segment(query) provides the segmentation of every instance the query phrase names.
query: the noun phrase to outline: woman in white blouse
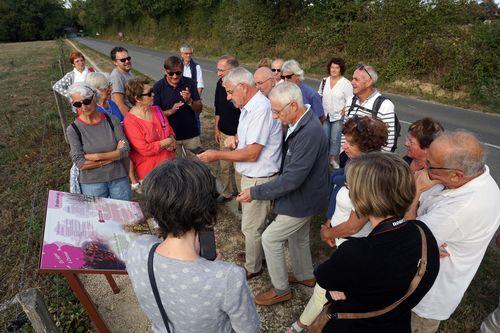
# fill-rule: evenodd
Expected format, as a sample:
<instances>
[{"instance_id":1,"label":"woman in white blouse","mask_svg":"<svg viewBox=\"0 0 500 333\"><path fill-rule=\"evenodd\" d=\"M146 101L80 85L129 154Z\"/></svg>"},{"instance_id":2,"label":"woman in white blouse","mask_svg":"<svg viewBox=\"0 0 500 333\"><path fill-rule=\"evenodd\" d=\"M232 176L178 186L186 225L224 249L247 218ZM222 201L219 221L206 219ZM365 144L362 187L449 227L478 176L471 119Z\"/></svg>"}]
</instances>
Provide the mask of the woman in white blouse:
<instances>
[{"instance_id":1,"label":"woman in white blouse","mask_svg":"<svg viewBox=\"0 0 500 333\"><path fill-rule=\"evenodd\" d=\"M342 124L342 118L346 105L352 100L353 94L353 89L350 81L343 77L346 67L344 60L340 58L332 58L327 65L327 72L329 76L322 79L318 92L322 97L322 103L324 110L326 119L322 125L329 140L329 157L330 163L334 168L338 168L338 158L340 151Z\"/></svg>"}]
</instances>

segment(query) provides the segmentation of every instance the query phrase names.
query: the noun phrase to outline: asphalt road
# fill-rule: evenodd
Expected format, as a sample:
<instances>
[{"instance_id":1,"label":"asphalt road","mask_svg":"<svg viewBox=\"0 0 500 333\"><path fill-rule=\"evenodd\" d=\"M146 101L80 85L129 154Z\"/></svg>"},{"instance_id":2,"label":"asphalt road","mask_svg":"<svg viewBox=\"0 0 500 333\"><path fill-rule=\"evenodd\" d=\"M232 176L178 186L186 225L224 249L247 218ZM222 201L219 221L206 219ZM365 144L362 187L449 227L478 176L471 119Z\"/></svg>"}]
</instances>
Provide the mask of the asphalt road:
<instances>
[{"instance_id":1,"label":"asphalt road","mask_svg":"<svg viewBox=\"0 0 500 333\"><path fill-rule=\"evenodd\" d=\"M437 120L448 130L465 129L477 135L485 146L487 154L487 163L495 180L500 184L500 116L478 112L393 94L385 93L393 102L402 125L402 134L398 142L398 150L399 154L404 154L404 140L409 124L424 117L431 117ZM119 43L129 50L129 54L132 58L132 64L135 69L156 80L163 78L163 60L174 53L149 49L129 44ZM195 58L202 68L205 87L202 98L205 104L212 106L214 102L215 86L218 79L216 72L216 61L199 58ZM114 42L85 38L76 38L75 40L108 56L113 46L118 45ZM305 82L316 89L321 81L314 79L306 79Z\"/></svg>"}]
</instances>

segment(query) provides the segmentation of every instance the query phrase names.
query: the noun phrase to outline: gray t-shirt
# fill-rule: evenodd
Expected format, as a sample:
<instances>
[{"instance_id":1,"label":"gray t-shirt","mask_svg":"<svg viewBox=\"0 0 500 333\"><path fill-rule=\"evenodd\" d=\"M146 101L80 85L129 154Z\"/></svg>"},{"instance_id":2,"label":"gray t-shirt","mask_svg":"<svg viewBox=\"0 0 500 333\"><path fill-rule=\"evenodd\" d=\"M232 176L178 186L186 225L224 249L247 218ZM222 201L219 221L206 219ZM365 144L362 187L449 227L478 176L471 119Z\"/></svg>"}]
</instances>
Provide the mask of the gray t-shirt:
<instances>
[{"instance_id":1,"label":"gray t-shirt","mask_svg":"<svg viewBox=\"0 0 500 333\"><path fill-rule=\"evenodd\" d=\"M111 82L112 86L112 94L115 93L121 93L121 94L125 95L126 91L126 90L125 86L127 81L134 78L134 76L130 70L130 72L126 72L119 70L116 67L111 73L109 77L109 81ZM132 107L132 105L124 95L124 99L126 105L130 107Z\"/></svg>"},{"instance_id":2,"label":"gray t-shirt","mask_svg":"<svg viewBox=\"0 0 500 333\"><path fill-rule=\"evenodd\" d=\"M128 153L130 149L129 144L118 119L113 116L109 116L114 126L114 132L107 120L103 117L100 122L94 125L89 125L77 120L74 122L82 135L82 142L73 128L70 124L67 128L67 133L70 146L70 155L73 163L79 168L85 163L85 154L110 152L115 150L119 140L125 140L125 146L120 149L120 160L111 163L101 167L88 170L80 170L79 183L88 184L107 182L128 176L128 170L130 161L128 158Z\"/></svg>"},{"instance_id":3,"label":"gray t-shirt","mask_svg":"<svg viewBox=\"0 0 500 333\"><path fill-rule=\"evenodd\" d=\"M231 263L220 261L209 261L203 258L191 261L171 259L155 253L153 264L155 277L163 306L169 318L174 326L175 332L191 333L210 332L224 333L229 332L244 332L253 333L259 331L259 318L246 281L244 269ZM125 259L128 273L138 300L143 310L151 321L153 332L167 332L155 300L149 280L147 262L149 252L152 246L161 241L154 236L146 235L138 238L129 246Z\"/></svg>"}]
</instances>

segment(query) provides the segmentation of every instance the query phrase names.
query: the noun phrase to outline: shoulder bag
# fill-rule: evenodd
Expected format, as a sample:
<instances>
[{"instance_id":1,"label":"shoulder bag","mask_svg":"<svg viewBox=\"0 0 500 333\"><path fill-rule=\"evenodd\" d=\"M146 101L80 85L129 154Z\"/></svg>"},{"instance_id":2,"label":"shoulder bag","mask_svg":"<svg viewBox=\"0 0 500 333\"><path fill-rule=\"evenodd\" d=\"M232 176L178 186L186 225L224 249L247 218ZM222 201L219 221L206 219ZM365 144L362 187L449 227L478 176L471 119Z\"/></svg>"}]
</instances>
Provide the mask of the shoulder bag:
<instances>
[{"instance_id":1,"label":"shoulder bag","mask_svg":"<svg viewBox=\"0 0 500 333\"><path fill-rule=\"evenodd\" d=\"M152 247L149 253L148 260L148 273L151 286L157 305L163 320L165 326L168 333L172 333L169 323L173 325L168 317L161 301L154 274L153 265L154 254L156 249L160 243L155 243Z\"/></svg>"}]
</instances>

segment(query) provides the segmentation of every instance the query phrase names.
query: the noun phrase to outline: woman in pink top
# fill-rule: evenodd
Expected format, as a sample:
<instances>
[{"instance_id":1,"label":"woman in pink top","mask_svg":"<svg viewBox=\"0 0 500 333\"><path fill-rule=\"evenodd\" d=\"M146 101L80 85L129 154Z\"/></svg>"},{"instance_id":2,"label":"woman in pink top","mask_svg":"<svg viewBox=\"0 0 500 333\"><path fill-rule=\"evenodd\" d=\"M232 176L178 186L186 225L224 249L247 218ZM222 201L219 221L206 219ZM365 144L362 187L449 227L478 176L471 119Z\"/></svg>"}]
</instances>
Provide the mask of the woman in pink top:
<instances>
[{"instance_id":1,"label":"woman in pink top","mask_svg":"<svg viewBox=\"0 0 500 333\"><path fill-rule=\"evenodd\" d=\"M150 88L148 79L132 79L127 82L126 87L126 96L133 105L126 117L123 126L131 147L130 158L132 160L137 178L142 181L150 171L163 161L174 159L176 144L175 135L167 119L157 106L152 106L153 100L153 93Z\"/></svg>"}]
</instances>

